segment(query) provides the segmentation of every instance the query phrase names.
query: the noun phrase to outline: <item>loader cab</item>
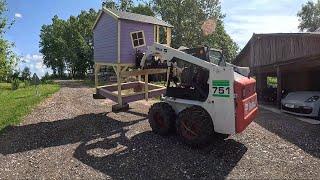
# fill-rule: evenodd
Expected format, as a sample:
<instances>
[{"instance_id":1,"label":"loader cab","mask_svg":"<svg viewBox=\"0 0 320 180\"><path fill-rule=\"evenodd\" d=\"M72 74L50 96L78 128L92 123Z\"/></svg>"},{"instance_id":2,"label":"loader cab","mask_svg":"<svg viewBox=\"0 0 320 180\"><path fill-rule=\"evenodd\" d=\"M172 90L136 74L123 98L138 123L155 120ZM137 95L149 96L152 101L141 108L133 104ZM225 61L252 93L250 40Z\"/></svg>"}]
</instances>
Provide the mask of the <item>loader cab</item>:
<instances>
[{"instance_id":1,"label":"loader cab","mask_svg":"<svg viewBox=\"0 0 320 180\"><path fill-rule=\"evenodd\" d=\"M184 52L200 59L205 60L205 61L210 62L219 66L226 66L226 64L225 59L221 50L216 49L207 47L208 46L202 46L200 47L185 49L182 51Z\"/></svg>"}]
</instances>

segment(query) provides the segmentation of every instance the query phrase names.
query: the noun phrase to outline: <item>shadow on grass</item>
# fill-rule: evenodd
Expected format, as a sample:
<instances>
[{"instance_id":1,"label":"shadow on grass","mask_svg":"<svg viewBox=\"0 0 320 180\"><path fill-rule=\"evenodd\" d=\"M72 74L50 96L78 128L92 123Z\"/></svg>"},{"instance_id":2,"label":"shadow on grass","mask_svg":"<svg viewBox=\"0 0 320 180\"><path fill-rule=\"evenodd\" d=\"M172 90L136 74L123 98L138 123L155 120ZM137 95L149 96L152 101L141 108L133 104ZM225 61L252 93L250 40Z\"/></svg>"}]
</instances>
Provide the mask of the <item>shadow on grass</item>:
<instances>
[{"instance_id":1,"label":"shadow on grass","mask_svg":"<svg viewBox=\"0 0 320 180\"><path fill-rule=\"evenodd\" d=\"M146 118L128 122L122 122L111 118L104 114L87 114L71 119L67 119L51 122L47 122L14 127L7 127L0 136L0 154L6 155L33 150L76 143L80 142L80 144L76 149L73 156L80 161L85 164L115 179L151 179L168 178L172 179L179 178L207 178L226 177L246 152L247 148L242 144L233 140L227 140L211 146L204 150L197 150L191 149L179 143L176 137L174 136L164 138L156 135L149 131L143 132L130 131L132 126L139 126Z\"/></svg>"},{"instance_id":2,"label":"shadow on grass","mask_svg":"<svg viewBox=\"0 0 320 180\"><path fill-rule=\"evenodd\" d=\"M273 113L273 112L265 110L260 110L259 115L256 119L255 122L261 126L269 131L290 142L296 145L309 154L315 157L320 158L320 125L314 125L303 122L291 117L285 115Z\"/></svg>"}]
</instances>

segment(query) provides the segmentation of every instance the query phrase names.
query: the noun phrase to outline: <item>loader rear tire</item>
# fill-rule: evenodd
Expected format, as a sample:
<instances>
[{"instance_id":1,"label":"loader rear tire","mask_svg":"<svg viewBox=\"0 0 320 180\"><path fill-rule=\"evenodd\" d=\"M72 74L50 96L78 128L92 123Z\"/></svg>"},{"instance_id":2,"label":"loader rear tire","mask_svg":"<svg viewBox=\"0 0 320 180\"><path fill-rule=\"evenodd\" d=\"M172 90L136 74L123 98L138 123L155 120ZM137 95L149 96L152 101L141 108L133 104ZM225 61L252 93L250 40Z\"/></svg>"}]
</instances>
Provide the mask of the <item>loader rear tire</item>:
<instances>
[{"instance_id":1,"label":"loader rear tire","mask_svg":"<svg viewBox=\"0 0 320 180\"><path fill-rule=\"evenodd\" d=\"M149 110L148 116L149 122L153 132L160 135L165 136L175 131L175 119L176 117L175 112L170 105L164 102L161 102L153 104Z\"/></svg>"},{"instance_id":2,"label":"loader rear tire","mask_svg":"<svg viewBox=\"0 0 320 180\"><path fill-rule=\"evenodd\" d=\"M178 136L180 137L183 142L192 147L203 147L209 144L212 139L213 139L215 135L213 123L211 118L207 111L202 108L198 106L193 106L189 108L187 108L179 113L176 123L176 127Z\"/></svg>"}]
</instances>

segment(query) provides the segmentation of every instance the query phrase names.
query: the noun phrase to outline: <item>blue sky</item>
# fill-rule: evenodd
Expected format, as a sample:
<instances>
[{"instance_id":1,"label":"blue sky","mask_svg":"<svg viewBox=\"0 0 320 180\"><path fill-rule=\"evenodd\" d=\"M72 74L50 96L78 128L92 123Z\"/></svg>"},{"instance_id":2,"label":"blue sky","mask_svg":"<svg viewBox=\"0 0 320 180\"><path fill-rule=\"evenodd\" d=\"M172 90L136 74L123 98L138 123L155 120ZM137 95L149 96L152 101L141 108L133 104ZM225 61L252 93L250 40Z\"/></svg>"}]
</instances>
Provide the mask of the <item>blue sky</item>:
<instances>
[{"instance_id":1,"label":"blue sky","mask_svg":"<svg viewBox=\"0 0 320 180\"><path fill-rule=\"evenodd\" d=\"M40 29L43 24L50 24L52 16L57 15L61 18L67 19L71 15L77 15L81 10L85 10L90 8L99 9L101 5L101 0L14 0L7 0L8 4L9 14L8 14L11 19L15 17L17 20L12 29L8 32L6 36L10 41L14 42L16 46L15 50L19 56L21 56L24 61L19 64L19 68L22 69L26 66L30 67L32 73L36 72L40 77L47 71L51 72L42 63L42 56L39 52L39 37ZM222 0L222 10L226 15L225 22L226 30L238 44L242 48L254 33L265 33L288 32L298 32L298 18L295 16L301 7L308 0Z\"/></svg>"}]
</instances>

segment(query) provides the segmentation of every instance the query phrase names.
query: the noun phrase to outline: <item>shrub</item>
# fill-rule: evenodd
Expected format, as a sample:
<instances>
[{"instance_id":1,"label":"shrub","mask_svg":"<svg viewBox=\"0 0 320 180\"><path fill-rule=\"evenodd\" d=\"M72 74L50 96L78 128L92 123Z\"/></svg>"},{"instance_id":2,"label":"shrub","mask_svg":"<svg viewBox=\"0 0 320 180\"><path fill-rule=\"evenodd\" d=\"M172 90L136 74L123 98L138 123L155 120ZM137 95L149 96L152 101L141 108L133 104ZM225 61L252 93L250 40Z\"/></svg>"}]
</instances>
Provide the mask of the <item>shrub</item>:
<instances>
[{"instance_id":1,"label":"shrub","mask_svg":"<svg viewBox=\"0 0 320 180\"><path fill-rule=\"evenodd\" d=\"M29 80L25 80L24 83L24 87L27 88L30 86L30 81Z\"/></svg>"},{"instance_id":2,"label":"shrub","mask_svg":"<svg viewBox=\"0 0 320 180\"><path fill-rule=\"evenodd\" d=\"M20 80L19 79L15 79L11 82L11 86L12 90L17 90L18 89L20 84Z\"/></svg>"},{"instance_id":3,"label":"shrub","mask_svg":"<svg viewBox=\"0 0 320 180\"><path fill-rule=\"evenodd\" d=\"M54 81L52 80L41 80L41 83L44 84L54 84Z\"/></svg>"}]
</instances>

